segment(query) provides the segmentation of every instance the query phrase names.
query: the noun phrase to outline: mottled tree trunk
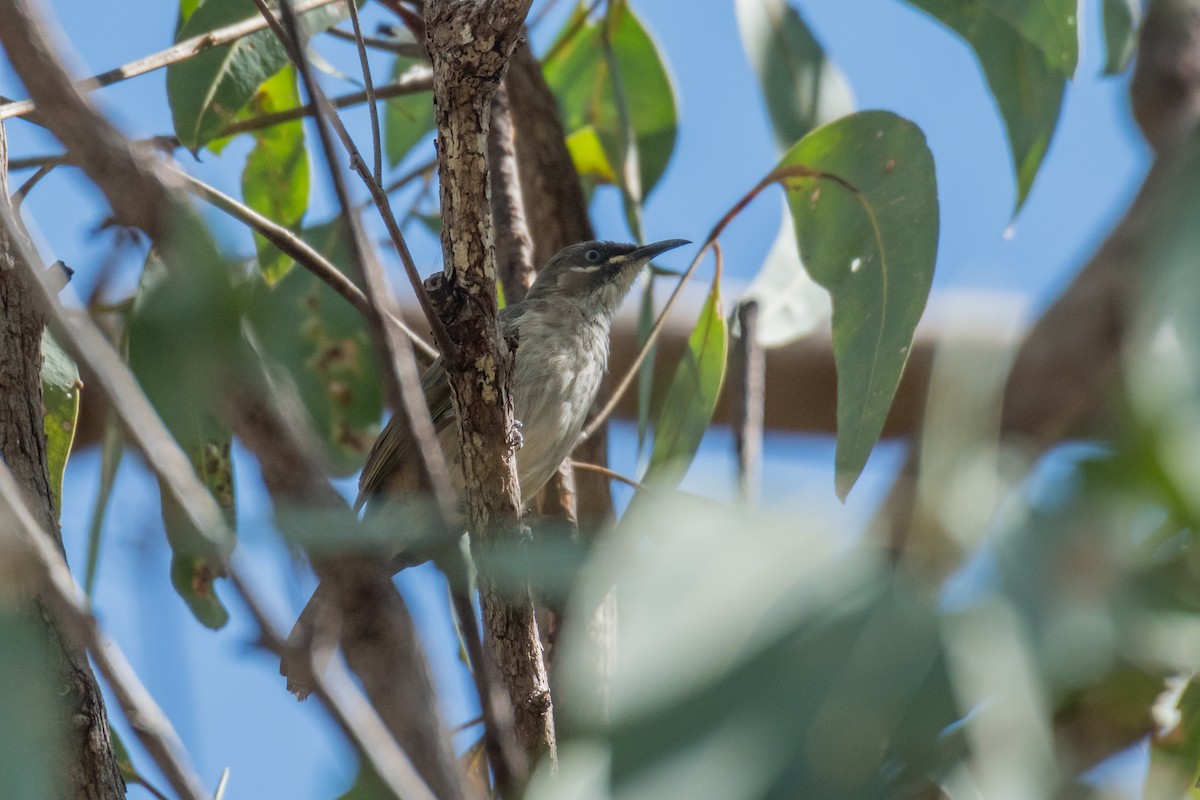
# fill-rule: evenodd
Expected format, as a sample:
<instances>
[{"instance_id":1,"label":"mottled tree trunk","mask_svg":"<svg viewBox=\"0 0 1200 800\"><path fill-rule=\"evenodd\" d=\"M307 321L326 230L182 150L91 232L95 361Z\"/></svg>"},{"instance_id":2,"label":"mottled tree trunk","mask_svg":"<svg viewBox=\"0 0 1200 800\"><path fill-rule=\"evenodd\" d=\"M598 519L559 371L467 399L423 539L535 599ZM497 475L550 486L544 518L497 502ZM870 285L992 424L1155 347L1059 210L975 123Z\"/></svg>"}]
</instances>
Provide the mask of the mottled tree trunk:
<instances>
[{"instance_id":1,"label":"mottled tree trunk","mask_svg":"<svg viewBox=\"0 0 1200 800\"><path fill-rule=\"evenodd\" d=\"M41 341L45 323L23 278L18 252L0 231L0 455L22 489L27 506L61 551L62 543L51 494L43 420L41 376ZM68 645L44 606L34 597L17 597L20 613L28 614L45 629L47 645L62 706L61 796L106 800L126 795L112 749L104 704L85 652ZM0 125L0 202L8 203L6 142Z\"/></svg>"}]
</instances>

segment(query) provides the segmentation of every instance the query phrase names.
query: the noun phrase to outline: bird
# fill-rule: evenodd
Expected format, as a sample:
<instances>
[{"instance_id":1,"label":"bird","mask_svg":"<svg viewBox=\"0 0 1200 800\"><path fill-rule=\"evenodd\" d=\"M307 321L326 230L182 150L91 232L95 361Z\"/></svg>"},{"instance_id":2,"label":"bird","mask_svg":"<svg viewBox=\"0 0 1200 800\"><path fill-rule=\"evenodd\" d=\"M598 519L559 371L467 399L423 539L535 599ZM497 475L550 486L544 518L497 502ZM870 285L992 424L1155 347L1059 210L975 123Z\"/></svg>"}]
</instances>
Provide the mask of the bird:
<instances>
[{"instance_id":1,"label":"bird","mask_svg":"<svg viewBox=\"0 0 1200 800\"><path fill-rule=\"evenodd\" d=\"M612 321L640 271L655 257L692 242L682 239L670 239L643 245L605 241L586 241L565 247L543 265L524 299L500 310L499 321L505 339L516 342L512 378L514 417L520 428L520 443L515 455L522 507L530 502L555 473L574 446L606 373ZM375 516L386 513L389 505L413 498L419 485L414 440L403 418L394 414L375 441L362 468L354 509ZM451 478L451 485L461 501L464 491L458 435L445 361L439 357L422 374L422 389ZM289 635L289 650L310 646L320 586ZM284 659L280 672L289 677L289 689L303 696L305 678Z\"/></svg>"}]
</instances>

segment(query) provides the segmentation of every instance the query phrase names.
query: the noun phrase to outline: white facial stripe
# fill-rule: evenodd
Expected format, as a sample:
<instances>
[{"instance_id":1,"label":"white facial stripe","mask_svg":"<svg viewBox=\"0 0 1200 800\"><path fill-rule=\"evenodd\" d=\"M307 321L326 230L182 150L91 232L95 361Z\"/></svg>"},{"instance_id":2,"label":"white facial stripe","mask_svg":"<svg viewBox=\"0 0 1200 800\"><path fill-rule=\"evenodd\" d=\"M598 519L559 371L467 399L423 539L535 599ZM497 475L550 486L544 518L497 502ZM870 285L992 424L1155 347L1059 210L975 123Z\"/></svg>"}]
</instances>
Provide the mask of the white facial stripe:
<instances>
[{"instance_id":1,"label":"white facial stripe","mask_svg":"<svg viewBox=\"0 0 1200 800\"><path fill-rule=\"evenodd\" d=\"M586 273L592 273L601 269L603 265L594 265L590 266L580 266L570 267L571 271Z\"/></svg>"},{"instance_id":2,"label":"white facial stripe","mask_svg":"<svg viewBox=\"0 0 1200 800\"><path fill-rule=\"evenodd\" d=\"M608 259L608 265L617 265L623 263L628 260L628 255L617 255Z\"/></svg>"}]
</instances>

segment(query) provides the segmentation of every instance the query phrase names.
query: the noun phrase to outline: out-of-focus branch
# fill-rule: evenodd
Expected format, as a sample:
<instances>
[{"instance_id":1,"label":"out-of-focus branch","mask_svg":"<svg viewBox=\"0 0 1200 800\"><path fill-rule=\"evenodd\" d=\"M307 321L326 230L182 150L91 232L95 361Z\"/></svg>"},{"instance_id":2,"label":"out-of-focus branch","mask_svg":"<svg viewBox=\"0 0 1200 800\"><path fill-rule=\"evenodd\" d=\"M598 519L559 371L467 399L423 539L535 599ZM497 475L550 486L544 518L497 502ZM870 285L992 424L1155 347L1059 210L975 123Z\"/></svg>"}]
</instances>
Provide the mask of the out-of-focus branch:
<instances>
[{"instance_id":1,"label":"out-of-focus branch","mask_svg":"<svg viewBox=\"0 0 1200 800\"><path fill-rule=\"evenodd\" d=\"M106 643L96 620L86 606L83 593L72 577L61 551L51 544L51 534L41 528L23 501L19 487L4 462L0 462L0 516L6 521L0 528L0 551L25 553L23 574L36 577L40 595L77 648L89 651L139 740L177 794L190 800L203 800L210 796L198 778L179 738L169 721L147 691L115 643Z\"/></svg>"},{"instance_id":2,"label":"out-of-focus branch","mask_svg":"<svg viewBox=\"0 0 1200 800\"><path fill-rule=\"evenodd\" d=\"M765 361L762 348L758 343L758 304L754 301L739 303L736 311L739 328L732 354L730 390L732 425L735 437L739 482L743 500L752 505L757 501L761 471L763 436L763 413L765 398Z\"/></svg>"},{"instance_id":3,"label":"out-of-focus branch","mask_svg":"<svg viewBox=\"0 0 1200 800\"><path fill-rule=\"evenodd\" d=\"M392 582L386 560L364 555L343 555L331 550L310 552L312 563L322 582L313 602L334 606L326 609L337 641L375 709L436 796L445 799L466 796L445 725L437 708L437 696L423 651L406 606ZM283 530L302 523L307 511L314 512L330 524L336 517L347 530L356 526L355 516L324 474L313 455L315 445L302 426L291 422L278 408L264 399L264 392L244 392L232 402L226 412L240 441L256 456ZM313 689L325 665L310 663L312 642L301 642L302 652L284 651L281 670L304 691ZM273 396L287 398L283 387L276 387ZM297 530L299 540L312 531Z\"/></svg>"}]
</instances>

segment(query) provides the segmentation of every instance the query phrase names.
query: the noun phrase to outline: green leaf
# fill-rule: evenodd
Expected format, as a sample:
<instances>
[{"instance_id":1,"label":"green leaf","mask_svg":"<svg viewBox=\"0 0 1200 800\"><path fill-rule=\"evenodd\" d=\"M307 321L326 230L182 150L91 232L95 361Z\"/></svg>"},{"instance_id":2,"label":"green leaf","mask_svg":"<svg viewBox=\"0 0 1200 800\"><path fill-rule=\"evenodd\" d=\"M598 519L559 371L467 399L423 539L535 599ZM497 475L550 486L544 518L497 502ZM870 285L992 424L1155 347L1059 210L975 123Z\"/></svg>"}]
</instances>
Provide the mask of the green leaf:
<instances>
[{"instance_id":1,"label":"green leaf","mask_svg":"<svg viewBox=\"0 0 1200 800\"><path fill-rule=\"evenodd\" d=\"M654 368L657 355L657 342L652 344L639 370L638 377L638 418L637 451L640 458L643 452L649 429L653 391ZM639 352L646 343L655 318L654 295L654 274L648 272L643 279L642 295L639 307L637 339L637 348Z\"/></svg>"},{"instance_id":2,"label":"green leaf","mask_svg":"<svg viewBox=\"0 0 1200 800\"><path fill-rule=\"evenodd\" d=\"M1200 777L1200 685L1189 680L1178 696L1178 701L1175 709L1179 715L1179 721L1176 727L1165 736L1155 736L1150 749L1150 765L1147 771L1144 796L1148 800L1165 800L1177 798L1188 798L1194 800L1200 796L1197 782Z\"/></svg>"},{"instance_id":3,"label":"green leaf","mask_svg":"<svg viewBox=\"0 0 1200 800\"><path fill-rule=\"evenodd\" d=\"M195 153L216 136L252 98L260 85L288 62L286 52L270 29L264 29L227 45L209 49L185 61L170 65L167 71L167 91L177 137L184 146ZM251 0L203 0L177 32L176 41L188 39L260 14ZM304 27L310 33L324 30L346 17L345 4L333 3L310 11L302 16Z\"/></svg>"},{"instance_id":4,"label":"green leaf","mask_svg":"<svg viewBox=\"0 0 1200 800\"><path fill-rule=\"evenodd\" d=\"M156 788L139 772L134 764L129 750L115 729L109 724L108 729L114 757L120 775L127 785L140 785L146 788L153 795L160 798L166 796Z\"/></svg>"},{"instance_id":5,"label":"green leaf","mask_svg":"<svg viewBox=\"0 0 1200 800\"><path fill-rule=\"evenodd\" d=\"M594 128L589 125L577 130L567 137L566 142L576 170L585 183L614 185L618 183L618 177L606 154Z\"/></svg>"},{"instance_id":6,"label":"green leaf","mask_svg":"<svg viewBox=\"0 0 1200 800\"><path fill-rule=\"evenodd\" d=\"M305 270L293 270L273 286L252 278L243 289L245 314L261 356L281 369L293 383L327 452L330 467L337 475L346 476L359 469L378 431L382 408L381 385L363 317L350 304ZM351 263L341 222L336 221L307 229L303 234L306 241L338 266Z\"/></svg>"},{"instance_id":7,"label":"green leaf","mask_svg":"<svg viewBox=\"0 0 1200 800\"><path fill-rule=\"evenodd\" d=\"M557 98L568 135L590 126L601 144L607 162L621 181L622 189L639 203L651 192L664 172L672 154L676 138L677 114L674 92L666 65L654 41L624 0L614 0L610 7L608 19L585 23L578 33L564 43L544 65L546 79ZM620 170L632 148L636 153L638 186L633 186ZM628 112L628 129L621 118L617 87L612 68L615 63L625 107ZM606 23L613 57L606 59L604 40ZM629 128L634 140L629 142Z\"/></svg>"},{"instance_id":8,"label":"green leaf","mask_svg":"<svg viewBox=\"0 0 1200 800\"><path fill-rule=\"evenodd\" d=\"M796 9L784 0L736 0L736 11L744 49L757 75L779 147L785 149L816 127L853 111L854 103L852 92L844 75L826 57L825 52Z\"/></svg>"},{"instance_id":9,"label":"green leaf","mask_svg":"<svg viewBox=\"0 0 1200 800\"><path fill-rule=\"evenodd\" d=\"M1044 54L1048 64L1069 79L1077 67L1079 50L1078 41L1077 16L1079 0L985 0L985 4L991 12L1017 30L1022 38L1038 47Z\"/></svg>"},{"instance_id":10,"label":"green leaf","mask_svg":"<svg viewBox=\"0 0 1200 800\"><path fill-rule=\"evenodd\" d=\"M1015 0L908 0L914 5L926 11L962 36L974 50L998 107L1007 132L1017 185L1015 211L1019 211L1028 195L1055 130L1061 109L1066 81L1074 67L1074 55L1069 60L1072 69L1066 70L1068 59L1060 54L1059 62L1049 60L1044 47L1057 38L1046 32L1035 41L1024 32L1032 23L1020 29L993 7L1005 6L1010 13L1027 2ZM1054 9L1063 5L1062 0L1052 0Z\"/></svg>"},{"instance_id":11,"label":"green leaf","mask_svg":"<svg viewBox=\"0 0 1200 800\"><path fill-rule=\"evenodd\" d=\"M432 93L422 92L388 99L384 117L384 148L389 164L393 167L401 163L409 152L433 130L435 125ZM393 67L392 76L395 80L414 67L423 67L422 61L398 55Z\"/></svg>"},{"instance_id":12,"label":"green leaf","mask_svg":"<svg viewBox=\"0 0 1200 800\"><path fill-rule=\"evenodd\" d=\"M249 154L242 175L243 198L248 206L285 227L297 229L307 209L309 190L309 161L304 139L303 122L296 120L254 132L255 145ZM257 113L264 114L298 106L300 101L294 67L289 65L261 85L250 104ZM254 233L259 267L268 284L276 282L294 266L294 261L260 235Z\"/></svg>"},{"instance_id":13,"label":"green leaf","mask_svg":"<svg viewBox=\"0 0 1200 800\"><path fill-rule=\"evenodd\" d=\"M169 269L153 254L147 260L130 319L128 348L130 365L153 405L226 515L232 530L235 515L229 429L218 421L218 409L243 358L238 309L225 266L222 262L179 265ZM163 521L173 553L171 571L172 583L201 623L216 628L224 624L229 616L215 592L214 581L224 573L211 543L196 530L164 486L160 486ZM233 540L221 544L225 554L232 550Z\"/></svg>"},{"instance_id":14,"label":"green leaf","mask_svg":"<svg viewBox=\"0 0 1200 800\"><path fill-rule=\"evenodd\" d=\"M881 431L908 356L914 330L927 301L934 270L938 237L938 203L933 159L920 130L914 124L890 112L871 111L855 114L820 128L805 137L786 154L772 175L784 185L795 228L802 261L813 279L831 293L833 305L833 345L838 377L838 428L836 450L836 481L838 493L843 498L856 481Z\"/></svg>"},{"instance_id":15,"label":"green leaf","mask_svg":"<svg viewBox=\"0 0 1200 800\"><path fill-rule=\"evenodd\" d=\"M61 348L48 331L43 334L41 349L43 360L41 374L44 412L43 422L47 443L47 458L51 492L56 513L62 515L62 485L65 468L72 446L76 428L82 384L76 364Z\"/></svg>"},{"instance_id":16,"label":"green leaf","mask_svg":"<svg viewBox=\"0 0 1200 800\"><path fill-rule=\"evenodd\" d=\"M644 483L658 487L677 485L693 460L713 414L723 381L726 361L728 330L722 307L718 272L665 398L661 415L657 423L649 462L643 478Z\"/></svg>"},{"instance_id":17,"label":"green leaf","mask_svg":"<svg viewBox=\"0 0 1200 800\"><path fill-rule=\"evenodd\" d=\"M1106 61L1104 75L1116 75L1122 73L1128 66L1136 50L1138 27L1140 23L1141 11L1138 0L1103 0L1103 16L1106 47Z\"/></svg>"}]
</instances>

